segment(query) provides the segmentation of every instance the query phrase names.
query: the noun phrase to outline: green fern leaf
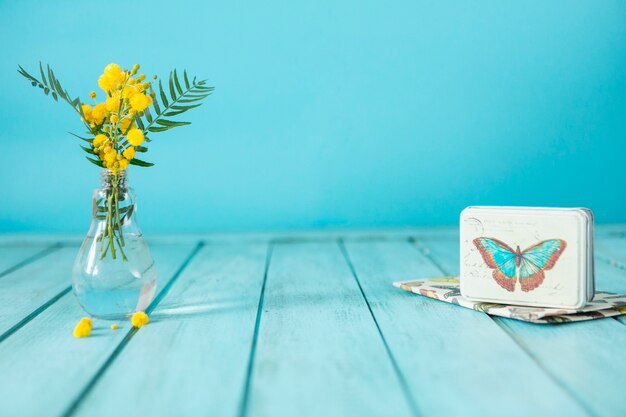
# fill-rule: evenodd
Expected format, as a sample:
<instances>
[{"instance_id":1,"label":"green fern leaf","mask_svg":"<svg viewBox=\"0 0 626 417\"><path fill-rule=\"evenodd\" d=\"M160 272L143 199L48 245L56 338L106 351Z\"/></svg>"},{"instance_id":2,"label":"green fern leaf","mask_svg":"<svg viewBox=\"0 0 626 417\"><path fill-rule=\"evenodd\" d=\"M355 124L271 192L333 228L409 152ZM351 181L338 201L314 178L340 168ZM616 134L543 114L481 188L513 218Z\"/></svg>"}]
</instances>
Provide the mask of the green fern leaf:
<instances>
[{"instance_id":1,"label":"green fern leaf","mask_svg":"<svg viewBox=\"0 0 626 417\"><path fill-rule=\"evenodd\" d=\"M145 128L143 122L138 114L135 115L135 120L138 126L141 130L145 130Z\"/></svg>"},{"instance_id":2,"label":"green fern leaf","mask_svg":"<svg viewBox=\"0 0 626 417\"><path fill-rule=\"evenodd\" d=\"M149 128L148 126L148 131L153 132L163 132L168 130L172 128L170 127L164 127L150 126Z\"/></svg>"},{"instance_id":3,"label":"green fern leaf","mask_svg":"<svg viewBox=\"0 0 626 417\"><path fill-rule=\"evenodd\" d=\"M79 136L71 132L67 132L71 135L75 136L75 137L84 141L91 144L92 142L93 144L93 139L90 139Z\"/></svg>"},{"instance_id":4,"label":"green fern leaf","mask_svg":"<svg viewBox=\"0 0 626 417\"><path fill-rule=\"evenodd\" d=\"M88 157L85 158L90 161L92 163L102 168L104 167L102 161L98 160Z\"/></svg>"},{"instance_id":5,"label":"green fern leaf","mask_svg":"<svg viewBox=\"0 0 626 417\"><path fill-rule=\"evenodd\" d=\"M156 113L155 114L157 115L161 114L161 110L157 100L156 97L155 98L152 102L154 108Z\"/></svg>"},{"instance_id":6,"label":"green fern leaf","mask_svg":"<svg viewBox=\"0 0 626 417\"><path fill-rule=\"evenodd\" d=\"M148 108L144 109L144 115L148 121L150 123L151 123L153 119L152 118L150 112Z\"/></svg>"},{"instance_id":7,"label":"green fern leaf","mask_svg":"<svg viewBox=\"0 0 626 417\"><path fill-rule=\"evenodd\" d=\"M170 72L169 79L169 87L170 95L173 101L176 101L177 96L176 95L174 88L173 79L172 81L173 76L173 72Z\"/></svg>"},{"instance_id":8,"label":"green fern leaf","mask_svg":"<svg viewBox=\"0 0 626 417\"><path fill-rule=\"evenodd\" d=\"M192 124L190 123L192 122L175 121L171 121L166 119L158 119L160 120L156 120L156 123L162 126L171 127L175 127Z\"/></svg>"},{"instance_id":9,"label":"green fern leaf","mask_svg":"<svg viewBox=\"0 0 626 417\"><path fill-rule=\"evenodd\" d=\"M97 155L97 154L93 149L80 145L81 148L86 152L93 155Z\"/></svg>"},{"instance_id":10,"label":"green fern leaf","mask_svg":"<svg viewBox=\"0 0 626 417\"><path fill-rule=\"evenodd\" d=\"M154 166L154 163L152 163L141 160L134 158L131 161L130 159L130 164L133 165L144 167L147 167Z\"/></svg>"},{"instance_id":11,"label":"green fern leaf","mask_svg":"<svg viewBox=\"0 0 626 417\"><path fill-rule=\"evenodd\" d=\"M164 92L161 80L159 80L159 84L160 96L164 107L168 107L169 105L166 95Z\"/></svg>"}]
</instances>

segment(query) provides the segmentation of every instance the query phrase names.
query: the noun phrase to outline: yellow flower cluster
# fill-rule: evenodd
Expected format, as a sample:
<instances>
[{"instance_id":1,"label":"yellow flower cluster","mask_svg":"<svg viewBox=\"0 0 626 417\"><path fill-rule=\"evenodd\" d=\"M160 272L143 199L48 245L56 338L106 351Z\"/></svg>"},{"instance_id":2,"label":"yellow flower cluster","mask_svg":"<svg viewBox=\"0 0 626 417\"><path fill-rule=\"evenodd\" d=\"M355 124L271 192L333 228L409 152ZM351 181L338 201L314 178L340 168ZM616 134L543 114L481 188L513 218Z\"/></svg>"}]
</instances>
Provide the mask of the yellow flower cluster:
<instances>
[{"instance_id":1,"label":"yellow flower cluster","mask_svg":"<svg viewBox=\"0 0 626 417\"><path fill-rule=\"evenodd\" d=\"M92 150L106 168L113 170L125 170L136 155L136 147L141 145L145 138L144 132L135 125L135 113L141 113L152 105L154 92L147 93L151 88L151 82L146 82L144 74L137 74L140 65L135 64L131 70L124 70L118 65L113 63L106 66L98 80L98 84L106 94L105 100L94 105L82 104L81 108L84 119L91 127L93 132L100 132L93 137ZM96 93L92 91L89 96L95 100Z\"/></svg>"},{"instance_id":2,"label":"yellow flower cluster","mask_svg":"<svg viewBox=\"0 0 626 417\"><path fill-rule=\"evenodd\" d=\"M75 327L73 333L74 337L81 338L90 336L92 328L92 322L90 318L88 317L83 317L78 323Z\"/></svg>"}]
</instances>

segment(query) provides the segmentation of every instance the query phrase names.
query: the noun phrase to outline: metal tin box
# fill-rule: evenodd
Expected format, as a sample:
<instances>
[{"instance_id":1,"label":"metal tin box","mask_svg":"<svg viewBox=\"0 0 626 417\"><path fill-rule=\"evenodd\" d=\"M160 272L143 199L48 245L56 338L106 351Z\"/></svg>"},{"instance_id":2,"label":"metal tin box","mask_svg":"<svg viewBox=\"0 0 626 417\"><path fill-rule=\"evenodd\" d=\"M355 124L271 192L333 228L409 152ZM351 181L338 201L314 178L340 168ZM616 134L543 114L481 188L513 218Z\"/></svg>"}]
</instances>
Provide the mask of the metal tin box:
<instances>
[{"instance_id":1,"label":"metal tin box","mask_svg":"<svg viewBox=\"0 0 626 417\"><path fill-rule=\"evenodd\" d=\"M590 210L582 208L501 207L497 206L471 206L463 210L460 219L460 280L461 294L469 300L503 304L574 309L581 308L594 298L593 234L593 216Z\"/></svg>"}]
</instances>

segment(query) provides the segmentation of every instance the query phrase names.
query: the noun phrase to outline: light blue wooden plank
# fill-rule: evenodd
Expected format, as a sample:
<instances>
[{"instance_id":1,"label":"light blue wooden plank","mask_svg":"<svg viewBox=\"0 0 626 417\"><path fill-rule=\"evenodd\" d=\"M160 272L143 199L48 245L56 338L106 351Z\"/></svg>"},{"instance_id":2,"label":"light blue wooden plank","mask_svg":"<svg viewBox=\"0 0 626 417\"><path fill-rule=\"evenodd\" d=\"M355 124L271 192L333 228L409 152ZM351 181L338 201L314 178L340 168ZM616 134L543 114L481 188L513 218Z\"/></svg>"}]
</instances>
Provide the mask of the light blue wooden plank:
<instances>
[{"instance_id":1,"label":"light blue wooden plank","mask_svg":"<svg viewBox=\"0 0 626 417\"><path fill-rule=\"evenodd\" d=\"M626 237L626 224L601 224L595 226L595 234L596 238L620 237L622 238Z\"/></svg>"},{"instance_id":2,"label":"light blue wooden plank","mask_svg":"<svg viewBox=\"0 0 626 417\"><path fill-rule=\"evenodd\" d=\"M608 238L604 239L597 239L595 248L596 256L595 268L596 272L596 289L613 292L626 294L626 254L623 252L626 251L626 239L622 238L617 239L613 238Z\"/></svg>"},{"instance_id":3,"label":"light blue wooden plank","mask_svg":"<svg viewBox=\"0 0 626 417\"><path fill-rule=\"evenodd\" d=\"M250 391L248 417L266 416L278 417L335 416L413 416L408 401L366 304L336 242L280 245L275 246L268 275Z\"/></svg>"},{"instance_id":4,"label":"light blue wooden plank","mask_svg":"<svg viewBox=\"0 0 626 417\"><path fill-rule=\"evenodd\" d=\"M346 248L366 297L423 416L482 416L494 414L494 410L506 410L506 416L521 416L585 415L585 411L558 385L495 323L485 315L408 293L391 286L392 281L442 275L440 271L409 243L405 242L346 242ZM510 387L520 381L533 381L523 384L523 393Z\"/></svg>"},{"instance_id":5,"label":"light blue wooden plank","mask_svg":"<svg viewBox=\"0 0 626 417\"><path fill-rule=\"evenodd\" d=\"M626 294L626 253L626 238L608 238L596 240L596 289L603 290L622 294ZM625 315L614 318L626 326L626 317Z\"/></svg>"},{"instance_id":6,"label":"light blue wooden plank","mask_svg":"<svg viewBox=\"0 0 626 417\"><path fill-rule=\"evenodd\" d=\"M0 233L0 246L49 246L60 242L61 243L69 245L80 245L86 234L73 234L25 233Z\"/></svg>"},{"instance_id":7,"label":"light blue wooden plank","mask_svg":"<svg viewBox=\"0 0 626 417\"><path fill-rule=\"evenodd\" d=\"M0 340L7 334L13 331L23 323L25 318L47 305L52 300L70 290L72 265L78 249L74 248L62 248L54 252L54 256L47 256L39 259L5 276L0 279Z\"/></svg>"},{"instance_id":8,"label":"light blue wooden plank","mask_svg":"<svg viewBox=\"0 0 626 417\"><path fill-rule=\"evenodd\" d=\"M247 375L247 368L268 250L267 244L224 244L217 246L207 245L180 277L173 288L152 315L153 322L138 333L80 406L76 415L89 417L129 415L170 416L236 416Z\"/></svg>"},{"instance_id":9,"label":"light blue wooden plank","mask_svg":"<svg viewBox=\"0 0 626 417\"><path fill-rule=\"evenodd\" d=\"M6 245L0 246L0 278L7 275L24 266L40 258L48 255L58 249L58 245L52 244L16 246L17 245Z\"/></svg>"},{"instance_id":10,"label":"light blue wooden plank","mask_svg":"<svg viewBox=\"0 0 626 417\"><path fill-rule=\"evenodd\" d=\"M622 324L611 318L577 323L546 325L535 324L501 318L493 318L507 329L519 344L560 384L566 389L586 408L594 415L607 416L626 415L626 399L622 392L621 382L626 371L626 352L623 348L626 344L626 332ZM432 257L449 273L458 274L459 257L458 242L427 242L422 243L427 249ZM599 265L598 274L604 272Z\"/></svg>"},{"instance_id":11,"label":"light blue wooden plank","mask_svg":"<svg viewBox=\"0 0 626 417\"><path fill-rule=\"evenodd\" d=\"M618 238L610 237L612 238L607 238L597 239L595 243L596 261L599 263L604 262L626 270L626 237Z\"/></svg>"},{"instance_id":12,"label":"light blue wooden plank","mask_svg":"<svg viewBox=\"0 0 626 417\"><path fill-rule=\"evenodd\" d=\"M94 329L91 338L77 339L72 336L72 330L79 318L85 316L84 312L70 293L62 297L55 303L10 337L0 343L0 392L2 396L0 403L0 416L36 417L61 415L77 397L126 336L130 327L128 322L120 322L120 329L114 331L109 328L111 322L94 320ZM192 245L165 247L152 248L159 276L159 290L161 290L191 252ZM65 266L62 262L56 265L56 273Z\"/></svg>"}]
</instances>

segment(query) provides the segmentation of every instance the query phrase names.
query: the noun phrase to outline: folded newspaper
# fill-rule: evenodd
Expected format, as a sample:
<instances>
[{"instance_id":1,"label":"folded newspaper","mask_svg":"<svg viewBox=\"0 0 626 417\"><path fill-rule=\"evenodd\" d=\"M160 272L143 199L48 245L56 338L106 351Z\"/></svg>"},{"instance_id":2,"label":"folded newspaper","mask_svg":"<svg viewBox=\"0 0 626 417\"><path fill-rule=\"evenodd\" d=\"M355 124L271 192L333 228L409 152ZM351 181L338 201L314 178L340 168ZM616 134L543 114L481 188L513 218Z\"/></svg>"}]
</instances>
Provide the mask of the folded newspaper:
<instances>
[{"instance_id":1,"label":"folded newspaper","mask_svg":"<svg viewBox=\"0 0 626 417\"><path fill-rule=\"evenodd\" d=\"M394 282L393 286L424 296L490 314L535 323L560 323L589 320L626 314L626 295L600 291L596 291L594 299L584 307L576 310L568 309L529 307L470 301L462 297L460 293L459 278L454 276Z\"/></svg>"}]
</instances>

